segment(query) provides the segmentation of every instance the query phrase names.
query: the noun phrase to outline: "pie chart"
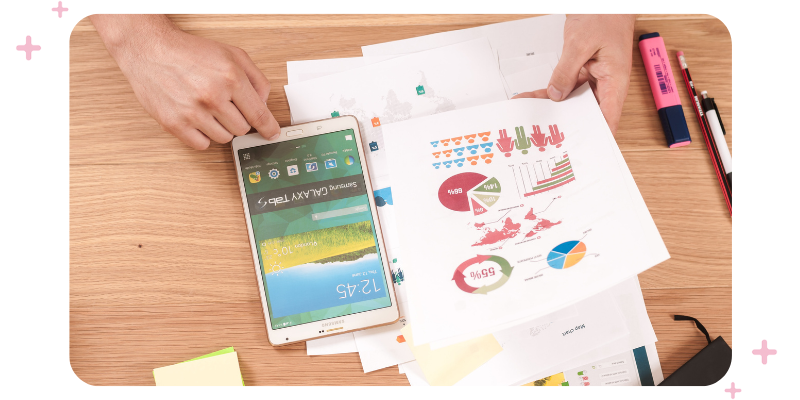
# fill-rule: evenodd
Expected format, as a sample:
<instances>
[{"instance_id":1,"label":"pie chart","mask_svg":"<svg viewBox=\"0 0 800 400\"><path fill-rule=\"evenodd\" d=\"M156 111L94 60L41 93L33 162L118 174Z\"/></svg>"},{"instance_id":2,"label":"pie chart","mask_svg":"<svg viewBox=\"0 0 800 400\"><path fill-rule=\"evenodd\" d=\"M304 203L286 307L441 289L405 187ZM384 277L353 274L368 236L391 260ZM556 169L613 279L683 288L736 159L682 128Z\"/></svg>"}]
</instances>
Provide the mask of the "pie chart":
<instances>
[{"instance_id":1,"label":"pie chart","mask_svg":"<svg viewBox=\"0 0 800 400\"><path fill-rule=\"evenodd\" d=\"M547 258L547 261L550 266L555 269L566 269L572 267L582 260L586 252L586 246L583 242L577 241L569 241L562 243L552 249Z\"/></svg>"},{"instance_id":2,"label":"pie chart","mask_svg":"<svg viewBox=\"0 0 800 400\"><path fill-rule=\"evenodd\" d=\"M467 212L471 211L477 215L487 212L487 208L492 207L499 199L501 189L499 181L495 178L490 178L478 173L468 172L454 175L443 182L438 191L438 197L441 204L452 211Z\"/></svg>"}]
</instances>

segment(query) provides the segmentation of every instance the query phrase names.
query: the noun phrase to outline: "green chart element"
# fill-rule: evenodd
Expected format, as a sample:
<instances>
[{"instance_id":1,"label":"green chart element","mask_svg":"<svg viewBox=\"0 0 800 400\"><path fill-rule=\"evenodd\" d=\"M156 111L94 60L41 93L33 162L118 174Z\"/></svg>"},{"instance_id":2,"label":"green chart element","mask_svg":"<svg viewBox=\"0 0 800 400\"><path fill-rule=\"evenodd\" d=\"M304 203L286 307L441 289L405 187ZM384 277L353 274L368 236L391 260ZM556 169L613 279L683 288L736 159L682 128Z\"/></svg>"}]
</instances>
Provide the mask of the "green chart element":
<instances>
[{"instance_id":1,"label":"green chart element","mask_svg":"<svg viewBox=\"0 0 800 400\"><path fill-rule=\"evenodd\" d=\"M500 279L496 282L490 285L483 286L471 293L478 294L486 294L503 286L509 279L511 273L513 269L508 262L504 259L498 256L490 256L487 261L493 262L498 264L501 268L502 275Z\"/></svg>"},{"instance_id":2,"label":"green chart element","mask_svg":"<svg viewBox=\"0 0 800 400\"><path fill-rule=\"evenodd\" d=\"M416 91L418 95L422 95L425 94L425 90L423 86L421 85L420 85L416 87Z\"/></svg>"},{"instance_id":3,"label":"green chart element","mask_svg":"<svg viewBox=\"0 0 800 400\"><path fill-rule=\"evenodd\" d=\"M499 182L496 178L492 177L490 179L474 188L473 191L475 192L479 192L500 193L501 191L501 187Z\"/></svg>"},{"instance_id":4,"label":"green chart element","mask_svg":"<svg viewBox=\"0 0 800 400\"><path fill-rule=\"evenodd\" d=\"M514 141L517 149L522 151L522 154L527 154L528 150L527 149L531 147L532 143L530 139L525 135L524 128L521 126L515 128L517 137Z\"/></svg>"},{"instance_id":5,"label":"green chart element","mask_svg":"<svg viewBox=\"0 0 800 400\"><path fill-rule=\"evenodd\" d=\"M478 294L486 294L501 287L509 280L509 276L503 274L500 279L496 282L494 284L490 285L483 286L477 289L471 293Z\"/></svg>"},{"instance_id":6,"label":"green chart element","mask_svg":"<svg viewBox=\"0 0 800 400\"><path fill-rule=\"evenodd\" d=\"M536 191L544 188L556 185L569 179L574 178L574 174L573 173L569 173L568 175L561 178L555 181L547 183L547 184L540 185L533 188L532 191ZM571 167L567 168L571 171Z\"/></svg>"},{"instance_id":7,"label":"green chart element","mask_svg":"<svg viewBox=\"0 0 800 400\"><path fill-rule=\"evenodd\" d=\"M491 207L494 204L499 200L499 197L495 195L490 195L474 193L474 196L481 200L487 207Z\"/></svg>"}]
</instances>

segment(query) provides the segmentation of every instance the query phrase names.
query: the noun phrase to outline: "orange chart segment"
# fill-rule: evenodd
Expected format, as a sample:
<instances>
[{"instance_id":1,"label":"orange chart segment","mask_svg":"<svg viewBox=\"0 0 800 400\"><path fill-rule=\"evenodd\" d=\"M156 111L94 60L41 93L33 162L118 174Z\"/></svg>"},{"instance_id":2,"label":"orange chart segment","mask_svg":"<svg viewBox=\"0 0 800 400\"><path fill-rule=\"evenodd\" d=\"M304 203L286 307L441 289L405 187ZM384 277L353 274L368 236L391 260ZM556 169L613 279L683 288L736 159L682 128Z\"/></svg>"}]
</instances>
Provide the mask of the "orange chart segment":
<instances>
[{"instance_id":1,"label":"orange chart segment","mask_svg":"<svg viewBox=\"0 0 800 400\"><path fill-rule=\"evenodd\" d=\"M575 253L567 255L566 259L564 263L563 269L566 269L571 267L578 263L584 256L586 252L582 252L580 253Z\"/></svg>"}]
</instances>

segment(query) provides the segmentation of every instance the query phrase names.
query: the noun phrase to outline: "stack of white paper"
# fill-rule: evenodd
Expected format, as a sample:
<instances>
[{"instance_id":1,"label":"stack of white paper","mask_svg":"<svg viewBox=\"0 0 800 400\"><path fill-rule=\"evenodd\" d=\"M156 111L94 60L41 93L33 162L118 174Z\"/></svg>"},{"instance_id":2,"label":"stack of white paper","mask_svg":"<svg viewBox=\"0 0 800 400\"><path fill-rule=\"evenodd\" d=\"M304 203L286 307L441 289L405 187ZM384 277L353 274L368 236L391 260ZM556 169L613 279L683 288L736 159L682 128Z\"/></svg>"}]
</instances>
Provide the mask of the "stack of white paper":
<instances>
[{"instance_id":1,"label":"stack of white paper","mask_svg":"<svg viewBox=\"0 0 800 400\"><path fill-rule=\"evenodd\" d=\"M378 210L393 269L402 265L406 280L395 286L402 317L397 324L307 342L309 356L358 351L365 373L397 364L413 385L427 385L424 373L408 346L397 339L405 325L413 327L415 345L427 343L435 350L491 333L504 350L458 381L457 385L521 385L560 373L566 374L583 365L645 347L657 366L654 336L635 275L669 256L587 85L562 104L533 99L505 101L517 94L545 88L561 54L565 16L556 14L362 47L364 57L287 62L289 82L286 88L293 124L340 115L355 115L359 121L376 195L390 200ZM660 366L652 376L660 377Z\"/></svg>"}]
</instances>

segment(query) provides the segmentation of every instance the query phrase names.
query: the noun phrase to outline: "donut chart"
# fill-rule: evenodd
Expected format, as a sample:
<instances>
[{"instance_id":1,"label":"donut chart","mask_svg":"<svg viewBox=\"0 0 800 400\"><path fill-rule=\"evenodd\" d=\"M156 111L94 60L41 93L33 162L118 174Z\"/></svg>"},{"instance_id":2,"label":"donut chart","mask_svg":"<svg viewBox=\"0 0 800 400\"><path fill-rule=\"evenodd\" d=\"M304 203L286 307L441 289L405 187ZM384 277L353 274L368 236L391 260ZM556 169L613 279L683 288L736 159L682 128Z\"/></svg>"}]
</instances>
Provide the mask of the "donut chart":
<instances>
[{"instance_id":1,"label":"donut chart","mask_svg":"<svg viewBox=\"0 0 800 400\"><path fill-rule=\"evenodd\" d=\"M584 257L586 253L586 245L580 241L568 241L555 246L548 255L547 260L549 266L555 269L567 269L579 263Z\"/></svg>"},{"instance_id":2,"label":"donut chart","mask_svg":"<svg viewBox=\"0 0 800 400\"><path fill-rule=\"evenodd\" d=\"M456 284L459 289L467 293L474 294L486 294L500 288L508 281L513 270L514 269L507 260L499 256L481 255L477 256L467 260L460 264L456 269L452 279ZM499 267L500 278L495 283L478 287L474 287L467 284L465 271L472 265L484 263L482 262L489 262L495 264Z\"/></svg>"}]
</instances>

